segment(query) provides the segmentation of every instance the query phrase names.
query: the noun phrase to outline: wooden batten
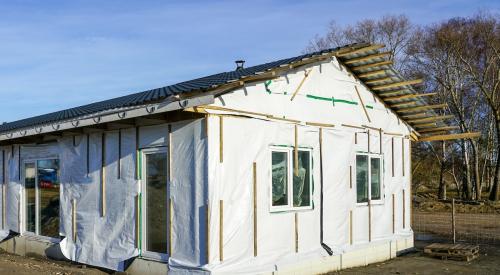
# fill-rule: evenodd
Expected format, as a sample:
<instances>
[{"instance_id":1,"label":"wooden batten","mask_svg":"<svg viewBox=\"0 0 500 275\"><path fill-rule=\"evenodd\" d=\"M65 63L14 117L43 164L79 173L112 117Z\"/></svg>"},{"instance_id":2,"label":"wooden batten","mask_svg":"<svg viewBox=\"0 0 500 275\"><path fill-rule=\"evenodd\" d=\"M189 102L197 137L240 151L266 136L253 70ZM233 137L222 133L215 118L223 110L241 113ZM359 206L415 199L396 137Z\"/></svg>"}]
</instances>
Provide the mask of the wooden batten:
<instances>
[{"instance_id":1,"label":"wooden batten","mask_svg":"<svg viewBox=\"0 0 500 275\"><path fill-rule=\"evenodd\" d=\"M254 257L257 257L258 248L257 243L257 192L257 163L253 161L253 213L253 249Z\"/></svg>"},{"instance_id":2,"label":"wooden batten","mask_svg":"<svg viewBox=\"0 0 500 275\"><path fill-rule=\"evenodd\" d=\"M294 173L297 177L299 173L298 155L298 125L294 125Z\"/></svg>"},{"instance_id":3,"label":"wooden batten","mask_svg":"<svg viewBox=\"0 0 500 275\"><path fill-rule=\"evenodd\" d=\"M219 260L222 262L224 258L223 249L223 240L224 242L223 235L223 200L220 200L219 203Z\"/></svg>"},{"instance_id":4,"label":"wooden batten","mask_svg":"<svg viewBox=\"0 0 500 275\"><path fill-rule=\"evenodd\" d=\"M382 78L372 79L364 81L365 84L372 84L381 82L390 81L392 80L392 77L384 77Z\"/></svg>"},{"instance_id":5,"label":"wooden batten","mask_svg":"<svg viewBox=\"0 0 500 275\"><path fill-rule=\"evenodd\" d=\"M440 141L447 140L466 139L471 139L480 137L481 133L479 132L471 132L469 133L450 134L448 135L437 135L422 137L418 140L419 142L430 141Z\"/></svg>"},{"instance_id":6,"label":"wooden batten","mask_svg":"<svg viewBox=\"0 0 500 275\"><path fill-rule=\"evenodd\" d=\"M224 148L223 139L224 135L223 130L223 116L219 116L219 159L220 163L223 163L223 146Z\"/></svg>"},{"instance_id":7,"label":"wooden batten","mask_svg":"<svg viewBox=\"0 0 500 275\"><path fill-rule=\"evenodd\" d=\"M390 105L391 108L397 108L405 106L413 105L413 106L419 103L420 102L414 101L408 101L404 102L393 104Z\"/></svg>"},{"instance_id":8,"label":"wooden batten","mask_svg":"<svg viewBox=\"0 0 500 275\"><path fill-rule=\"evenodd\" d=\"M376 50L385 47L385 45L381 44L376 44L372 45L356 49L348 51L343 51L336 54L335 56L340 57L349 56L347 55L357 54L373 50Z\"/></svg>"},{"instance_id":9,"label":"wooden batten","mask_svg":"<svg viewBox=\"0 0 500 275\"><path fill-rule=\"evenodd\" d=\"M305 81L312 72L313 71L311 68L310 70L305 72L305 74L303 78L294 92L290 100L290 101L294 101L293 100L296 96L305 82Z\"/></svg>"},{"instance_id":10,"label":"wooden batten","mask_svg":"<svg viewBox=\"0 0 500 275\"><path fill-rule=\"evenodd\" d=\"M431 116L423 118L411 119L407 120L408 123L414 124L418 124L432 122L443 120L450 119L454 117L453 115L444 115L442 116Z\"/></svg>"},{"instance_id":11,"label":"wooden batten","mask_svg":"<svg viewBox=\"0 0 500 275\"><path fill-rule=\"evenodd\" d=\"M414 92L408 89L399 89L399 90L381 91L377 93L382 99L385 99L386 97L399 96L402 94L406 94L410 92L412 93Z\"/></svg>"},{"instance_id":12,"label":"wooden batten","mask_svg":"<svg viewBox=\"0 0 500 275\"><path fill-rule=\"evenodd\" d=\"M406 202L405 189L403 189L402 192L402 211L403 209L402 218L403 216L402 221L403 229L407 228L406 227Z\"/></svg>"},{"instance_id":13,"label":"wooden batten","mask_svg":"<svg viewBox=\"0 0 500 275\"><path fill-rule=\"evenodd\" d=\"M394 137L392 137L391 140L391 160L392 164L391 162L392 177L396 176L395 175L395 163L394 156L395 158L394 147Z\"/></svg>"},{"instance_id":14,"label":"wooden batten","mask_svg":"<svg viewBox=\"0 0 500 275\"><path fill-rule=\"evenodd\" d=\"M413 79L415 80L410 80L393 83L375 86L371 87L372 90L380 90L398 87L412 85L419 84L423 82L423 79Z\"/></svg>"},{"instance_id":15,"label":"wooden batten","mask_svg":"<svg viewBox=\"0 0 500 275\"><path fill-rule=\"evenodd\" d=\"M407 115L401 115L402 118L406 120L409 119L419 118L423 118L428 116L428 114L424 111L425 112L420 112Z\"/></svg>"},{"instance_id":16,"label":"wooden batten","mask_svg":"<svg viewBox=\"0 0 500 275\"><path fill-rule=\"evenodd\" d=\"M363 78L375 76L385 74L387 74L387 71L385 70L377 70L369 72L366 73L362 73L358 75L358 78Z\"/></svg>"},{"instance_id":17,"label":"wooden batten","mask_svg":"<svg viewBox=\"0 0 500 275\"><path fill-rule=\"evenodd\" d=\"M352 169L352 165L350 165L349 168L349 184L351 190L353 186L353 180Z\"/></svg>"},{"instance_id":18,"label":"wooden batten","mask_svg":"<svg viewBox=\"0 0 500 275\"><path fill-rule=\"evenodd\" d=\"M431 133L445 131L455 130L461 128L457 126L442 126L444 127L440 127L425 129L420 130L418 131L422 134L427 133Z\"/></svg>"},{"instance_id":19,"label":"wooden batten","mask_svg":"<svg viewBox=\"0 0 500 275\"><path fill-rule=\"evenodd\" d=\"M448 107L448 105L446 104L437 104L435 105L429 105L413 107L403 108L397 110L395 111L399 113L408 112L414 112L428 110L435 109L439 109Z\"/></svg>"},{"instance_id":20,"label":"wooden batten","mask_svg":"<svg viewBox=\"0 0 500 275\"><path fill-rule=\"evenodd\" d=\"M351 67L351 70L356 71L370 68L383 66L385 65L389 65L393 64L393 61L388 60L388 61L377 62L364 65L356 66Z\"/></svg>"},{"instance_id":21,"label":"wooden batten","mask_svg":"<svg viewBox=\"0 0 500 275\"><path fill-rule=\"evenodd\" d=\"M352 245L353 245L353 212L351 209L349 212L349 244Z\"/></svg>"},{"instance_id":22,"label":"wooden batten","mask_svg":"<svg viewBox=\"0 0 500 275\"><path fill-rule=\"evenodd\" d=\"M402 161L402 175L404 178L405 174L405 140L404 136L401 140L401 143L402 147L401 145Z\"/></svg>"},{"instance_id":23,"label":"wooden batten","mask_svg":"<svg viewBox=\"0 0 500 275\"><path fill-rule=\"evenodd\" d=\"M412 126L418 129L418 131L419 131L424 128L427 127L437 127L437 126L436 122L432 122L428 123L424 123L415 125Z\"/></svg>"},{"instance_id":24,"label":"wooden batten","mask_svg":"<svg viewBox=\"0 0 500 275\"><path fill-rule=\"evenodd\" d=\"M395 234L395 194L392 194L392 233Z\"/></svg>"},{"instance_id":25,"label":"wooden batten","mask_svg":"<svg viewBox=\"0 0 500 275\"><path fill-rule=\"evenodd\" d=\"M391 55L391 52L387 51L389 52L384 52L373 54L368 55L366 56L349 59L346 59L346 60L342 62L347 65L356 63L369 61L376 58L380 58L385 57Z\"/></svg>"},{"instance_id":26,"label":"wooden batten","mask_svg":"<svg viewBox=\"0 0 500 275\"><path fill-rule=\"evenodd\" d=\"M371 120L368 113L365 105L360 94L358 89L356 85L354 87L359 100L360 100L361 105L364 112L367 118L368 122L372 123L371 122Z\"/></svg>"},{"instance_id":27,"label":"wooden batten","mask_svg":"<svg viewBox=\"0 0 500 275\"><path fill-rule=\"evenodd\" d=\"M421 94L412 94L395 96L384 98L385 101L391 101L400 100L417 98L421 97L432 96L436 95L438 93L425 93Z\"/></svg>"},{"instance_id":28,"label":"wooden batten","mask_svg":"<svg viewBox=\"0 0 500 275\"><path fill-rule=\"evenodd\" d=\"M294 226L295 248L295 253L298 253L299 247L299 240L298 223L298 214L296 211L294 214Z\"/></svg>"}]
</instances>

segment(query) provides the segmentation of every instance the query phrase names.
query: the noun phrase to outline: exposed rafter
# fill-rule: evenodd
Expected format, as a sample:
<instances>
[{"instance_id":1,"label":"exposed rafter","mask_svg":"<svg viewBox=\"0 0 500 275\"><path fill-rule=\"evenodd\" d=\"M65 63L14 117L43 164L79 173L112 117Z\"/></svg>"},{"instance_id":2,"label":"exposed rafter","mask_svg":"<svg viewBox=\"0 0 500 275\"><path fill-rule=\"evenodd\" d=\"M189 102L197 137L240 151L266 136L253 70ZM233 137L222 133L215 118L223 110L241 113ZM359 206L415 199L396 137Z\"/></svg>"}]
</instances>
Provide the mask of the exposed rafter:
<instances>
[{"instance_id":1,"label":"exposed rafter","mask_svg":"<svg viewBox=\"0 0 500 275\"><path fill-rule=\"evenodd\" d=\"M392 96L399 95L410 92L412 91L408 89L399 89L401 90L382 91L377 94L382 97L384 97L383 98Z\"/></svg>"},{"instance_id":2,"label":"exposed rafter","mask_svg":"<svg viewBox=\"0 0 500 275\"><path fill-rule=\"evenodd\" d=\"M364 81L365 84L371 84L387 81L391 81L392 79L392 77L384 77L382 78L372 79Z\"/></svg>"},{"instance_id":3,"label":"exposed rafter","mask_svg":"<svg viewBox=\"0 0 500 275\"><path fill-rule=\"evenodd\" d=\"M393 101L397 100L410 99L422 97L431 96L436 95L436 93L426 93L424 94L414 94L402 95L390 97L384 98L385 101Z\"/></svg>"},{"instance_id":4,"label":"exposed rafter","mask_svg":"<svg viewBox=\"0 0 500 275\"><path fill-rule=\"evenodd\" d=\"M402 106L414 105L418 103L417 101L406 101L408 102L404 102L390 105L390 107L394 108L398 108Z\"/></svg>"},{"instance_id":5,"label":"exposed rafter","mask_svg":"<svg viewBox=\"0 0 500 275\"><path fill-rule=\"evenodd\" d=\"M378 53L365 56L356 58L348 59L345 62L344 60L344 64L352 64L362 62L369 61L376 58L381 58L386 56L391 55L391 52L381 52L383 53Z\"/></svg>"},{"instance_id":6,"label":"exposed rafter","mask_svg":"<svg viewBox=\"0 0 500 275\"><path fill-rule=\"evenodd\" d=\"M441 116L434 116L422 118L415 119L411 119L407 120L408 123L415 124L420 124L425 123L432 122L449 119L455 117L452 115L445 115Z\"/></svg>"},{"instance_id":7,"label":"exposed rafter","mask_svg":"<svg viewBox=\"0 0 500 275\"><path fill-rule=\"evenodd\" d=\"M373 45L372 45L364 47L357 49L352 50L338 53L336 56L340 57L349 56L347 55L357 54L373 50L377 50L386 46L382 44L375 44Z\"/></svg>"},{"instance_id":8,"label":"exposed rafter","mask_svg":"<svg viewBox=\"0 0 500 275\"><path fill-rule=\"evenodd\" d=\"M400 113L407 112L413 112L427 110L436 109L445 108L449 105L445 104L435 104L437 105L432 105L420 106L416 107L402 108L396 111L396 112Z\"/></svg>"},{"instance_id":9,"label":"exposed rafter","mask_svg":"<svg viewBox=\"0 0 500 275\"><path fill-rule=\"evenodd\" d=\"M442 126L444 127L439 127L433 128L423 129L418 132L422 133L430 133L444 131L455 130L460 128L457 126Z\"/></svg>"},{"instance_id":10,"label":"exposed rafter","mask_svg":"<svg viewBox=\"0 0 500 275\"><path fill-rule=\"evenodd\" d=\"M393 83L387 84L371 87L372 90L380 90L398 87L410 85L418 84L422 83L423 79L413 79L415 80L410 80Z\"/></svg>"},{"instance_id":11,"label":"exposed rafter","mask_svg":"<svg viewBox=\"0 0 500 275\"><path fill-rule=\"evenodd\" d=\"M378 75L387 74L387 71L385 70L374 70L376 71L366 72L368 73L363 73L358 75L358 78L364 78Z\"/></svg>"},{"instance_id":12,"label":"exposed rafter","mask_svg":"<svg viewBox=\"0 0 500 275\"><path fill-rule=\"evenodd\" d=\"M356 71L370 68L374 67L378 67L386 65L390 65L393 64L393 61L388 60L388 61L377 62L364 65L357 66L351 67L351 71L352 70Z\"/></svg>"},{"instance_id":13,"label":"exposed rafter","mask_svg":"<svg viewBox=\"0 0 500 275\"><path fill-rule=\"evenodd\" d=\"M469 133L450 134L448 135L436 135L423 137L419 138L418 142L433 141L454 140L459 139L469 139L476 138L480 137L481 133L479 132L471 132Z\"/></svg>"}]
</instances>

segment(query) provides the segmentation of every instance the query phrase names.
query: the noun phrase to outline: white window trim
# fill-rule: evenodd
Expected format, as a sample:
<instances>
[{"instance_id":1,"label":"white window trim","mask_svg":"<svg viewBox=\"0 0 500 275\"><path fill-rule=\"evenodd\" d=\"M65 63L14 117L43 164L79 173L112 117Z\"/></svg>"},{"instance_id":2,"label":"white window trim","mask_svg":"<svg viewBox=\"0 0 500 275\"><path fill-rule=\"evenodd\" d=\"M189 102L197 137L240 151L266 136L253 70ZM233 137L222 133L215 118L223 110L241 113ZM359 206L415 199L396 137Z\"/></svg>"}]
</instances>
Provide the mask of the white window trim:
<instances>
[{"instance_id":1,"label":"white window trim","mask_svg":"<svg viewBox=\"0 0 500 275\"><path fill-rule=\"evenodd\" d=\"M147 215L146 211L147 199L145 181L146 171L146 167L145 163L146 155L150 154L161 153L167 153L167 158L169 158L169 152L168 147L164 146L159 147L155 147L145 148L140 150L141 160L141 176L140 180L141 206L141 232L140 257L157 261L163 262L167 261L169 257L168 253L160 253L146 250L147 236ZM168 182L167 193L167 197L170 198L170 182ZM167 179L170 168L167 166ZM167 223L167 230L169 226Z\"/></svg>"},{"instance_id":2,"label":"white window trim","mask_svg":"<svg viewBox=\"0 0 500 275\"><path fill-rule=\"evenodd\" d=\"M38 158L32 158L23 160L20 169L22 174L21 195L21 202L20 221L20 227L21 235L26 236L33 237L40 240L48 241L54 243L59 243L62 238L55 238L53 237L40 235L40 226L38 222L40 219L40 213L39 209L40 207L38 199L39 198L38 177L37 175L38 171L38 161L45 160L59 160L59 165L60 165L58 173L59 179L60 179L61 164L59 156L54 157ZM27 231L26 202L26 186L25 188L26 181L25 177L26 169L26 164L33 163L35 171L35 232ZM59 209L59 223L61 223L61 209ZM59 196L61 196L61 190L62 186L60 182L59 189ZM61 202L58 207L61 208ZM59 232L60 237L62 232Z\"/></svg>"},{"instance_id":3,"label":"white window trim","mask_svg":"<svg viewBox=\"0 0 500 275\"><path fill-rule=\"evenodd\" d=\"M357 169L356 156L361 155L368 156L368 199L371 205L378 204L384 204L385 197L384 170L384 158L383 154L372 153L362 152L356 152L355 154L354 177L356 185L356 206L367 206L369 202L357 202ZM380 159L380 199L374 200L371 199L371 158L376 158Z\"/></svg>"},{"instance_id":4,"label":"white window trim","mask_svg":"<svg viewBox=\"0 0 500 275\"><path fill-rule=\"evenodd\" d=\"M308 210L312 210L313 208L313 152L312 148L299 147L297 151L308 151L310 158L309 163L310 167L309 180L309 190L310 206L293 207L293 175L294 169L293 164L294 150L293 146L270 146L269 153L269 159L271 166L269 177L269 208L271 213L286 212ZM273 206L272 203L272 152L283 152L287 153L287 178L288 200L288 205L278 206Z\"/></svg>"}]
</instances>

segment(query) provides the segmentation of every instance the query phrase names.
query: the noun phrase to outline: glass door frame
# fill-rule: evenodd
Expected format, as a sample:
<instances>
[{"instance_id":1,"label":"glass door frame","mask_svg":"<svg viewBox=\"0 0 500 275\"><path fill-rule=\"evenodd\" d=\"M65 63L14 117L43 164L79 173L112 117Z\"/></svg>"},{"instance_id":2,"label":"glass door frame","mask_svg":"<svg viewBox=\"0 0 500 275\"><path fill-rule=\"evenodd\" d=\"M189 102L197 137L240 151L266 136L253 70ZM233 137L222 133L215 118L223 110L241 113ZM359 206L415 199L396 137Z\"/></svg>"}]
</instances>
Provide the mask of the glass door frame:
<instances>
[{"instance_id":1,"label":"glass door frame","mask_svg":"<svg viewBox=\"0 0 500 275\"><path fill-rule=\"evenodd\" d=\"M22 235L35 236L39 238L48 240L52 242L56 243L60 242L60 238L56 238L47 236L40 235L41 228L40 227L40 192L38 184L38 161L43 160L50 160L59 159L57 156L52 158L45 158L27 159L22 161L22 172L21 170L22 178L21 207L21 211L19 211L21 216L20 220L21 220L20 228ZM27 206L26 204L27 200L26 179L26 165L31 163L34 164L35 173L34 178L35 176L35 232L27 231ZM61 195L60 191L61 186L59 186L59 196ZM60 168L58 172L60 174ZM59 209L61 206L59 204Z\"/></svg>"},{"instance_id":2,"label":"glass door frame","mask_svg":"<svg viewBox=\"0 0 500 275\"><path fill-rule=\"evenodd\" d=\"M140 255L145 258L152 259L160 261L167 261L169 257L168 252L162 253L150 251L146 251L147 237L147 195L146 190L147 170L146 159L147 155L149 155L161 153L165 153L167 157L167 168L166 166L167 181L165 182L167 191L165 195L167 196L167 203L170 198L170 190L169 173L170 167L168 167L169 163L169 151L167 146L163 146L161 147L157 147L145 148L140 150L140 170L141 174L140 179L141 208L140 219L141 226L140 239ZM170 230L170 222L168 219L166 226L167 232L167 237L171 233L167 231ZM166 207L167 211L167 217L169 217L170 211L168 203ZM167 238L167 248L169 245L170 239Z\"/></svg>"}]
</instances>

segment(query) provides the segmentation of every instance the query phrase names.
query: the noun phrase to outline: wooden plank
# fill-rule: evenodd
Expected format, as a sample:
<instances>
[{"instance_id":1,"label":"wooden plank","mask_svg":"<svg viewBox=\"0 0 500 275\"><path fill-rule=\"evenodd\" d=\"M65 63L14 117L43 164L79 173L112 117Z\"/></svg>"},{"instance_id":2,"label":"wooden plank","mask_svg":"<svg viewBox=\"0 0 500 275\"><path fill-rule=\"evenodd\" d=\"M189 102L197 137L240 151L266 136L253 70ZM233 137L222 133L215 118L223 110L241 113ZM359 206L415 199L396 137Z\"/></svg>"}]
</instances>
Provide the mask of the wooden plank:
<instances>
[{"instance_id":1,"label":"wooden plank","mask_svg":"<svg viewBox=\"0 0 500 275\"><path fill-rule=\"evenodd\" d=\"M436 122L433 122L429 123L419 124L412 126L418 129L418 131L419 131L425 127L437 127L437 126Z\"/></svg>"},{"instance_id":2,"label":"wooden plank","mask_svg":"<svg viewBox=\"0 0 500 275\"><path fill-rule=\"evenodd\" d=\"M350 165L349 168L349 177L350 189L352 189L353 184L352 169L352 165Z\"/></svg>"},{"instance_id":3,"label":"wooden plank","mask_svg":"<svg viewBox=\"0 0 500 275\"><path fill-rule=\"evenodd\" d=\"M74 199L72 199L72 235L73 243L76 243L77 235L76 217L76 200Z\"/></svg>"},{"instance_id":4,"label":"wooden plank","mask_svg":"<svg viewBox=\"0 0 500 275\"><path fill-rule=\"evenodd\" d=\"M370 136L370 131L368 128L367 133L367 152L370 153L371 153L371 149L370 144L371 143Z\"/></svg>"},{"instance_id":5,"label":"wooden plank","mask_svg":"<svg viewBox=\"0 0 500 275\"><path fill-rule=\"evenodd\" d=\"M294 229L295 235L295 253L298 253L299 247L299 243L298 222L298 214L299 213L295 212L294 219L294 225L295 231Z\"/></svg>"},{"instance_id":6,"label":"wooden plank","mask_svg":"<svg viewBox=\"0 0 500 275\"><path fill-rule=\"evenodd\" d=\"M361 105L368 120L368 122L372 123L371 122L371 120L368 113L365 105L360 94L358 89L356 85L354 87L361 104L359 105Z\"/></svg>"},{"instance_id":7,"label":"wooden plank","mask_svg":"<svg viewBox=\"0 0 500 275\"><path fill-rule=\"evenodd\" d=\"M392 194L392 233L395 234L395 194Z\"/></svg>"},{"instance_id":8,"label":"wooden plank","mask_svg":"<svg viewBox=\"0 0 500 275\"><path fill-rule=\"evenodd\" d=\"M350 210L349 215L349 244L352 245L353 245L353 212L354 211Z\"/></svg>"},{"instance_id":9,"label":"wooden plank","mask_svg":"<svg viewBox=\"0 0 500 275\"><path fill-rule=\"evenodd\" d=\"M381 44L374 44L372 45L345 52L341 52L336 54L335 56L340 57L348 56L349 55L362 53L367 51L376 50L385 47L385 45Z\"/></svg>"},{"instance_id":10,"label":"wooden plank","mask_svg":"<svg viewBox=\"0 0 500 275\"><path fill-rule=\"evenodd\" d=\"M254 257L257 257L257 229L257 163L253 161L253 241Z\"/></svg>"},{"instance_id":11,"label":"wooden plank","mask_svg":"<svg viewBox=\"0 0 500 275\"><path fill-rule=\"evenodd\" d=\"M386 101L391 101L409 99L418 98L422 97L433 96L437 94L438 93L423 93L421 94L412 94L395 96L384 98L382 98Z\"/></svg>"},{"instance_id":12,"label":"wooden plank","mask_svg":"<svg viewBox=\"0 0 500 275\"><path fill-rule=\"evenodd\" d=\"M407 115L401 115L402 118L406 120L407 119L419 118L423 118L428 116L427 112L423 111L425 112L420 112Z\"/></svg>"},{"instance_id":13,"label":"wooden plank","mask_svg":"<svg viewBox=\"0 0 500 275\"><path fill-rule=\"evenodd\" d=\"M418 140L419 142L430 141L437 141L448 140L465 139L469 139L476 138L480 137L481 133L479 132L471 132L467 133L454 134L444 135L438 135L422 137Z\"/></svg>"},{"instance_id":14,"label":"wooden plank","mask_svg":"<svg viewBox=\"0 0 500 275\"><path fill-rule=\"evenodd\" d=\"M423 79L412 79L414 80L409 80L403 81L387 84L375 86L371 87L372 90L381 90L398 87L412 85L419 84L423 82Z\"/></svg>"},{"instance_id":15,"label":"wooden plank","mask_svg":"<svg viewBox=\"0 0 500 275\"><path fill-rule=\"evenodd\" d=\"M293 100L298 93L301 88L303 85L305 81L312 72L313 71L312 69L308 71L305 71L305 74L303 78L294 92L290 100L290 101L294 101Z\"/></svg>"},{"instance_id":16,"label":"wooden plank","mask_svg":"<svg viewBox=\"0 0 500 275\"><path fill-rule=\"evenodd\" d=\"M369 61L376 58L382 58L391 55L391 52L389 51L385 52L382 52L365 56L349 59L344 59L346 60L342 62L347 65L356 63Z\"/></svg>"},{"instance_id":17,"label":"wooden plank","mask_svg":"<svg viewBox=\"0 0 500 275\"><path fill-rule=\"evenodd\" d=\"M224 138L223 131L223 116L219 116L219 159L220 163L223 163L223 136Z\"/></svg>"},{"instance_id":18,"label":"wooden plank","mask_svg":"<svg viewBox=\"0 0 500 275\"><path fill-rule=\"evenodd\" d=\"M432 122L449 119L454 118L454 116L452 115L444 115L440 116L431 116L423 118L411 119L407 120L408 123L415 124L420 124L425 123Z\"/></svg>"},{"instance_id":19,"label":"wooden plank","mask_svg":"<svg viewBox=\"0 0 500 275\"><path fill-rule=\"evenodd\" d=\"M382 128L379 128L379 153L382 154L383 154L383 147L382 149L383 143L383 133Z\"/></svg>"},{"instance_id":20,"label":"wooden plank","mask_svg":"<svg viewBox=\"0 0 500 275\"><path fill-rule=\"evenodd\" d=\"M438 104L434 105L430 105L413 107L403 108L397 110L395 111L399 113L408 112L413 112L427 110L436 109L440 109L448 107L448 104Z\"/></svg>"},{"instance_id":21,"label":"wooden plank","mask_svg":"<svg viewBox=\"0 0 500 275\"><path fill-rule=\"evenodd\" d=\"M102 133L101 142L101 217L104 217L106 214L106 133Z\"/></svg>"},{"instance_id":22,"label":"wooden plank","mask_svg":"<svg viewBox=\"0 0 500 275\"><path fill-rule=\"evenodd\" d=\"M169 237L168 244L168 253L170 257L173 255L173 226L174 206L173 201L170 197L168 200L169 204L168 215L168 239Z\"/></svg>"},{"instance_id":23,"label":"wooden plank","mask_svg":"<svg viewBox=\"0 0 500 275\"><path fill-rule=\"evenodd\" d=\"M393 64L393 61L389 60L387 61L377 62L364 65L356 66L351 67L351 70L356 71L362 70L370 68L383 66L385 65L389 65Z\"/></svg>"},{"instance_id":24,"label":"wooden plank","mask_svg":"<svg viewBox=\"0 0 500 275\"><path fill-rule=\"evenodd\" d=\"M419 133L423 134L424 133L429 133L445 131L453 130L461 128L458 126L444 126L442 127L431 128L419 130Z\"/></svg>"},{"instance_id":25,"label":"wooden plank","mask_svg":"<svg viewBox=\"0 0 500 275\"><path fill-rule=\"evenodd\" d=\"M396 176L395 175L395 163L394 156L395 158L394 149L394 137L392 137L391 140L391 158L392 166L391 164L392 170L392 177Z\"/></svg>"},{"instance_id":26,"label":"wooden plank","mask_svg":"<svg viewBox=\"0 0 500 275\"><path fill-rule=\"evenodd\" d=\"M357 75L358 78L363 78L379 75L383 74L387 74L387 71L385 70L377 70L369 72L366 73L362 73Z\"/></svg>"},{"instance_id":27,"label":"wooden plank","mask_svg":"<svg viewBox=\"0 0 500 275\"><path fill-rule=\"evenodd\" d=\"M341 126L351 128L359 129L364 130L365 128L366 127L352 125L348 124L341 124Z\"/></svg>"},{"instance_id":28,"label":"wooden plank","mask_svg":"<svg viewBox=\"0 0 500 275\"><path fill-rule=\"evenodd\" d=\"M219 203L219 259L222 263L223 259L223 218L223 200L220 200Z\"/></svg>"},{"instance_id":29,"label":"wooden plank","mask_svg":"<svg viewBox=\"0 0 500 275\"><path fill-rule=\"evenodd\" d=\"M402 145L401 149L402 155L402 175L404 178L405 174L405 143L404 145L405 141L405 139L404 136L401 140L401 145Z\"/></svg>"},{"instance_id":30,"label":"wooden plank","mask_svg":"<svg viewBox=\"0 0 500 275\"><path fill-rule=\"evenodd\" d=\"M392 108L399 108L403 106L414 105L418 104L420 102L414 101L408 101L404 102L395 104L388 105Z\"/></svg>"},{"instance_id":31,"label":"wooden plank","mask_svg":"<svg viewBox=\"0 0 500 275\"><path fill-rule=\"evenodd\" d=\"M298 125L294 125L294 173L297 177L299 173L298 155Z\"/></svg>"},{"instance_id":32,"label":"wooden plank","mask_svg":"<svg viewBox=\"0 0 500 275\"><path fill-rule=\"evenodd\" d=\"M327 127L332 128L336 126L333 124L322 123L312 122L306 122L306 125L312 126L323 127Z\"/></svg>"},{"instance_id":33,"label":"wooden plank","mask_svg":"<svg viewBox=\"0 0 500 275\"><path fill-rule=\"evenodd\" d=\"M407 94L408 92L412 92L414 91L405 88L405 89L394 90L386 91L380 91L378 94L382 99L393 96L398 96L402 94Z\"/></svg>"},{"instance_id":34,"label":"wooden plank","mask_svg":"<svg viewBox=\"0 0 500 275\"><path fill-rule=\"evenodd\" d=\"M365 84L372 84L381 82L390 81L392 80L392 77L384 77L382 78L372 79L364 81Z\"/></svg>"}]
</instances>

